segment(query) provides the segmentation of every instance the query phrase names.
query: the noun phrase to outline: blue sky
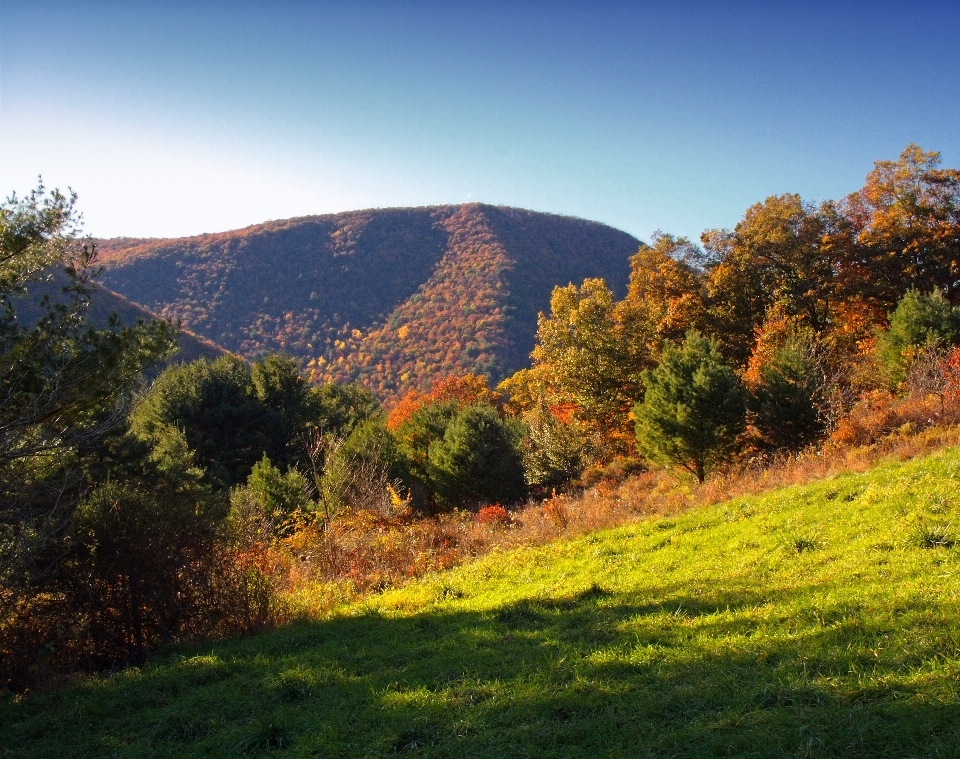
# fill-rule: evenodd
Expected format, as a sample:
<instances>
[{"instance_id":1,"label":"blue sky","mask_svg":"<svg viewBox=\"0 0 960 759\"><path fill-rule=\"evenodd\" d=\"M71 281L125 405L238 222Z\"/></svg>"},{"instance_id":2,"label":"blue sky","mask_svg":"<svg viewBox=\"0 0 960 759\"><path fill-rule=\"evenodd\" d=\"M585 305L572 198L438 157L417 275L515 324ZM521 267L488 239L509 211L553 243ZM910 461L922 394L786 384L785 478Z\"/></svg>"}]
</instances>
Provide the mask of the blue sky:
<instances>
[{"instance_id":1,"label":"blue sky","mask_svg":"<svg viewBox=\"0 0 960 759\"><path fill-rule=\"evenodd\" d=\"M895 159L909 142L941 152L946 166L960 166L960 3L761 3L365 2L309 3L59 2L0 0L0 194L28 191L41 173L47 185L76 189L90 235L175 236L227 230L278 218L365 208L482 201L597 219L647 240L656 229L697 238L704 228L733 226L749 205L775 193L796 192L814 201L857 190L875 159Z\"/></svg>"}]
</instances>

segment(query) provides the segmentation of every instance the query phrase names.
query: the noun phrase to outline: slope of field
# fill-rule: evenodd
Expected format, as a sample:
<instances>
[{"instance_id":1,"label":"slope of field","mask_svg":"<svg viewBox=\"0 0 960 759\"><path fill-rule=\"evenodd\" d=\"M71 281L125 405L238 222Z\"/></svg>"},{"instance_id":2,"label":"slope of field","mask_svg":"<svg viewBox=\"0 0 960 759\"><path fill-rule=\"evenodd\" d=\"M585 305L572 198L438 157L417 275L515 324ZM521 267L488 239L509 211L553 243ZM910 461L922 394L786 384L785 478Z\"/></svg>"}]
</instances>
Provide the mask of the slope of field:
<instances>
[{"instance_id":1,"label":"slope of field","mask_svg":"<svg viewBox=\"0 0 960 759\"><path fill-rule=\"evenodd\" d=\"M250 357L269 351L284 351L298 358L315 381L363 381L383 397L393 397L452 373L480 372L496 380L524 365L535 340L537 312L547 310L553 286L601 276L621 295L629 272L628 259L640 245L632 236L598 223L541 213L473 204L430 208L374 210L273 222L233 232L173 240L105 240L99 246L107 286L166 317L181 319L186 327L234 352Z\"/></svg>"},{"instance_id":2,"label":"slope of field","mask_svg":"<svg viewBox=\"0 0 960 759\"><path fill-rule=\"evenodd\" d=\"M28 695L0 706L4 756L36 758L259 755L335 757L414 756L449 757L941 757L960 754L960 550L953 542L960 513L960 449L948 449L932 456L749 497L546 546L501 553L343 609L327 621L305 624L244 640L200 646L160 656L144 667L80 682L56 693Z\"/></svg>"}]
</instances>

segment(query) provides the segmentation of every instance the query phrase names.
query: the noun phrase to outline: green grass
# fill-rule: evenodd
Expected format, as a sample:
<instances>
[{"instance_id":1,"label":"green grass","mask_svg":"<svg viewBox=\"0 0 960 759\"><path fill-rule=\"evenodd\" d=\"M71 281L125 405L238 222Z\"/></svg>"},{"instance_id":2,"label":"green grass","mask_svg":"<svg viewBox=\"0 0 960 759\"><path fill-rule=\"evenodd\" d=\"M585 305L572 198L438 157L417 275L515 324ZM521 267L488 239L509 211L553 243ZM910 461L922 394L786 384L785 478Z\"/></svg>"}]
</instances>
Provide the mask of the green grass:
<instances>
[{"instance_id":1,"label":"green grass","mask_svg":"<svg viewBox=\"0 0 960 759\"><path fill-rule=\"evenodd\" d=\"M389 756L476 757L869 756L914 757L960 756L960 553L953 525L960 525L960 450L951 449L928 457L735 501L547 546L498 554L342 610L330 620L160 655L144 668L88 679L52 694L36 694L0 705L0 755L12 757Z\"/></svg>"}]
</instances>

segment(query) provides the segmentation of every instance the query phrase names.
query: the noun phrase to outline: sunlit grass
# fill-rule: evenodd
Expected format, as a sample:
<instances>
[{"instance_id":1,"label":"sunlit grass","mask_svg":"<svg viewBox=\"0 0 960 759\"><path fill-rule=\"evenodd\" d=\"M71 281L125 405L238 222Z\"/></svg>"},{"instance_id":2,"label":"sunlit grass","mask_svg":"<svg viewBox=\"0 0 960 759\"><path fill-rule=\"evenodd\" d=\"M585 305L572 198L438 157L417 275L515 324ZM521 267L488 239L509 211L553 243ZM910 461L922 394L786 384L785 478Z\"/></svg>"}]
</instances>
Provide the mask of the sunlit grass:
<instances>
[{"instance_id":1,"label":"sunlit grass","mask_svg":"<svg viewBox=\"0 0 960 759\"><path fill-rule=\"evenodd\" d=\"M293 756L577 757L620 756L861 756L928 757L960 755L960 549L953 542L960 519L960 449L951 449L928 457L726 502L550 545L505 551L338 610L332 618L246 639L168 653L143 668L85 680L53 694L32 694L0 709L0 754L11 757L288 755Z\"/></svg>"}]
</instances>

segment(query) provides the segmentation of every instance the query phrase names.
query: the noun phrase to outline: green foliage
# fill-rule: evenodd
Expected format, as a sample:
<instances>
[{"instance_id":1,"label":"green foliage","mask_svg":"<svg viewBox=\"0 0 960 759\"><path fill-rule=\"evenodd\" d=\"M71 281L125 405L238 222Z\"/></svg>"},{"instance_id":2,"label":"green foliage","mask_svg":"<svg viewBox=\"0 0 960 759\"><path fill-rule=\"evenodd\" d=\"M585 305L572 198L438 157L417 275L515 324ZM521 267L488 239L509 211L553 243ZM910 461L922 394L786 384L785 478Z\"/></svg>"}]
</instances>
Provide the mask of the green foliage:
<instances>
[{"instance_id":1,"label":"green foliage","mask_svg":"<svg viewBox=\"0 0 960 759\"><path fill-rule=\"evenodd\" d=\"M407 480L409 476L409 469L407 461L401 452L397 439L387 428L381 418L370 418L356 426L345 440L343 446L343 455L355 462L355 466L361 467L374 465L383 467L391 482Z\"/></svg>"},{"instance_id":2,"label":"green foliage","mask_svg":"<svg viewBox=\"0 0 960 759\"><path fill-rule=\"evenodd\" d=\"M305 513L313 510L314 504L310 498L309 483L303 475L295 469L290 469L284 474L271 463L265 453L263 458L253 467L247 479L246 488L264 516L278 523L286 522L299 513Z\"/></svg>"},{"instance_id":3,"label":"green foliage","mask_svg":"<svg viewBox=\"0 0 960 759\"><path fill-rule=\"evenodd\" d=\"M47 194L42 185L21 200L13 196L0 205L0 586L0 608L8 605L39 576L54 570L63 547L63 538L85 486L82 475L85 457L119 424L143 369L172 351L176 329L168 323L154 321L123 328L111 318L101 330L93 326L89 315L96 293L92 280L98 272L93 248L80 246L76 239L79 224L73 198L54 191Z\"/></svg>"},{"instance_id":4,"label":"green foliage","mask_svg":"<svg viewBox=\"0 0 960 759\"><path fill-rule=\"evenodd\" d=\"M877 356L894 387L905 379L912 363L922 349L934 345L960 345L960 306L953 307L938 290L924 296L918 290L910 290L903 296L891 318L889 329L880 335L876 350Z\"/></svg>"},{"instance_id":5,"label":"green foliage","mask_svg":"<svg viewBox=\"0 0 960 759\"><path fill-rule=\"evenodd\" d=\"M815 442L824 432L825 424L821 410L824 405L828 382L825 372L825 357L810 330L796 330L786 338L785 342L774 350L770 360L759 371L759 381L748 396L749 419L761 446L769 450L782 450L797 451Z\"/></svg>"},{"instance_id":6,"label":"green foliage","mask_svg":"<svg viewBox=\"0 0 960 759\"><path fill-rule=\"evenodd\" d=\"M515 422L503 420L493 407L482 405L466 407L452 418L440 438L431 442L428 452L429 469L433 486L441 504L449 507L468 506L497 502L510 504L521 500L525 494L524 477L520 447L522 431Z\"/></svg>"},{"instance_id":7,"label":"green foliage","mask_svg":"<svg viewBox=\"0 0 960 759\"><path fill-rule=\"evenodd\" d=\"M311 401L314 425L325 432L342 435L348 435L357 427L368 421L376 419L382 415L382 407L371 391L358 383L329 383L312 391Z\"/></svg>"},{"instance_id":8,"label":"green foliage","mask_svg":"<svg viewBox=\"0 0 960 759\"><path fill-rule=\"evenodd\" d=\"M256 396L249 366L240 359L228 356L212 362L204 360L169 368L160 375L143 397L131 416L132 427L135 433L148 440L155 439L159 433L173 425L182 429L199 465L205 470L208 481L220 488L226 488L244 481L253 466L265 452L283 462L289 436L279 415Z\"/></svg>"},{"instance_id":9,"label":"green foliage","mask_svg":"<svg viewBox=\"0 0 960 759\"><path fill-rule=\"evenodd\" d=\"M423 510L432 510L436 499L432 474L429 463L429 449L431 444L442 439L447 428L459 411L459 404L455 399L437 402L420 407L395 430L399 449L407 462L409 477L407 484L413 489L417 505Z\"/></svg>"},{"instance_id":10,"label":"green foliage","mask_svg":"<svg viewBox=\"0 0 960 759\"><path fill-rule=\"evenodd\" d=\"M144 395L131 417L134 431L146 439L151 439L171 424L182 428L200 466L205 469L209 481L222 489L244 482L252 466L265 454L280 466L306 468L305 437L310 428L319 428L345 435L358 422L379 412L379 406L368 391L356 387L309 389L299 372L295 360L281 356L269 356L251 366L233 356L226 356L212 362L204 359L166 369Z\"/></svg>"},{"instance_id":11,"label":"green foliage","mask_svg":"<svg viewBox=\"0 0 960 759\"><path fill-rule=\"evenodd\" d=\"M745 409L744 392L736 376L720 357L717 345L691 329L680 348L669 344L665 347L659 364L654 370L643 373L647 389L643 401L634 407L637 439L643 455L659 463L680 466L694 474L701 483L708 471L735 453L738 437L745 427Z\"/></svg>"}]
</instances>

